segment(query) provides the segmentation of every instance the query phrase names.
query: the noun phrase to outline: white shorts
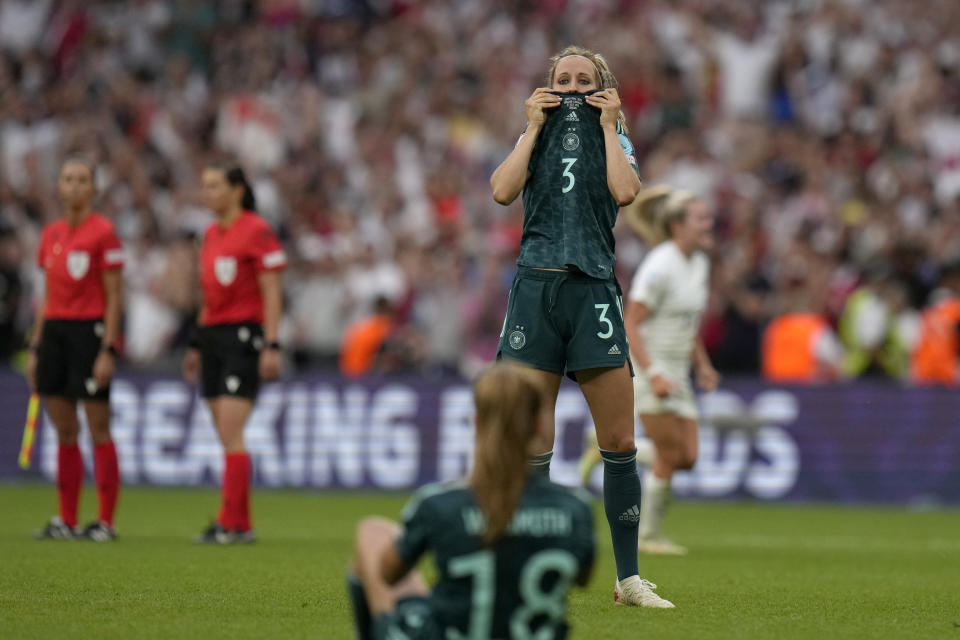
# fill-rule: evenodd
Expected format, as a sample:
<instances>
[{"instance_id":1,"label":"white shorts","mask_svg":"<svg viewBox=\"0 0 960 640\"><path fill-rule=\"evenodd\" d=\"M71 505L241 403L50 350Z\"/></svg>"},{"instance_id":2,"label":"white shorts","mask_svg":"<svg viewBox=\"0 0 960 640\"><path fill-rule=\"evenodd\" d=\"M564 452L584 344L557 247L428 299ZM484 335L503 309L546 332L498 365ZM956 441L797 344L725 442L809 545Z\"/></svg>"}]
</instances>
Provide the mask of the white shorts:
<instances>
[{"instance_id":1,"label":"white shorts","mask_svg":"<svg viewBox=\"0 0 960 640\"><path fill-rule=\"evenodd\" d=\"M695 396L693 392L690 375L690 361L672 362L657 360L655 365L666 374L673 387L672 393L667 397L663 399L656 396L651 387L648 379L641 369L634 364L636 374L634 378L634 388L635 410L637 414L674 414L681 417L697 420L699 415Z\"/></svg>"}]
</instances>

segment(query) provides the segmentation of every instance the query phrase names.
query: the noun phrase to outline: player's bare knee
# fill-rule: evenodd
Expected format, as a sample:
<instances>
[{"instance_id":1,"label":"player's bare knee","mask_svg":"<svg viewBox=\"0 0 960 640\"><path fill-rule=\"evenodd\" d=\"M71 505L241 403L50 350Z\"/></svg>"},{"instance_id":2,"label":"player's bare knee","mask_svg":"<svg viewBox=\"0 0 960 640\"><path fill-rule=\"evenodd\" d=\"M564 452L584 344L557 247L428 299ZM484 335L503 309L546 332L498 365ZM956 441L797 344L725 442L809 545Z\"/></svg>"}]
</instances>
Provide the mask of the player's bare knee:
<instances>
[{"instance_id":1,"label":"player's bare knee","mask_svg":"<svg viewBox=\"0 0 960 640\"><path fill-rule=\"evenodd\" d=\"M628 452L636 449L636 443L632 433L626 433L622 435L613 435L600 440L602 449L618 452Z\"/></svg>"},{"instance_id":2,"label":"player's bare knee","mask_svg":"<svg viewBox=\"0 0 960 640\"><path fill-rule=\"evenodd\" d=\"M74 430L70 431L66 430L57 429L57 440L59 445L64 446L72 446L78 443L78 431Z\"/></svg>"},{"instance_id":3,"label":"player's bare knee","mask_svg":"<svg viewBox=\"0 0 960 640\"><path fill-rule=\"evenodd\" d=\"M674 466L675 470L682 471L692 469L695 465L697 458L696 453L686 452L682 452L677 458Z\"/></svg>"},{"instance_id":4,"label":"player's bare knee","mask_svg":"<svg viewBox=\"0 0 960 640\"><path fill-rule=\"evenodd\" d=\"M109 420L104 420L106 421L89 422L89 428L92 441L94 445L98 445L105 444L111 441L112 438L110 429Z\"/></svg>"},{"instance_id":5,"label":"player's bare knee","mask_svg":"<svg viewBox=\"0 0 960 640\"><path fill-rule=\"evenodd\" d=\"M57 436L58 444L69 446L77 443L79 431L79 424L75 417L72 419L68 416L60 416L60 420L52 420Z\"/></svg>"},{"instance_id":6,"label":"player's bare knee","mask_svg":"<svg viewBox=\"0 0 960 640\"><path fill-rule=\"evenodd\" d=\"M388 519L376 516L372 516L362 519L357 526L355 539L358 548L362 548L369 549L377 547L394 539L398 529L397 524Z\"/></svg>"}]
</instances>

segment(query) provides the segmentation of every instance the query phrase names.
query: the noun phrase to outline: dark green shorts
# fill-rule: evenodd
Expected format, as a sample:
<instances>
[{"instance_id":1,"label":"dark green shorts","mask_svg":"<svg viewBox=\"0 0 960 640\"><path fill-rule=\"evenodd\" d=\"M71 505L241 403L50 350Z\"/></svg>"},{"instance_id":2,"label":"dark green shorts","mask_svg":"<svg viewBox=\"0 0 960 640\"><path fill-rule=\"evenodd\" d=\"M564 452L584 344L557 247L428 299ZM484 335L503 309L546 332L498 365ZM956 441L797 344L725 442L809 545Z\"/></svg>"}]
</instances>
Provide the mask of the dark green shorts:
<instances>
[{"instance_id":1,"label":"dark green shorts","mask_svg":"<svg viewBox=\"0 0 960 640\"><path fill-rule=\"evenodd\" d=\"M442 636L439 632L433 618L429 599L425 596L414 596L403 599L398 602L395 610L389 613L382 614L375 619L372 628L372 637L376 640L394 640L400 638L407 640L442 640Z\"/></svg>"},{"instance_id":2,"label":"dark green shorts","mask_svg":"<svg viewBox=\"0 0 960 640\"><path fill-rule=\"evenodd\" d=\"M498 346L497 357L521 362L535 368L560 374L595 368L622 367L630 358L625 332L620 289L615 279L601 280L576 272L556 272L520 267L510 290L506 315Z\"/></svg>"}]
</instances>

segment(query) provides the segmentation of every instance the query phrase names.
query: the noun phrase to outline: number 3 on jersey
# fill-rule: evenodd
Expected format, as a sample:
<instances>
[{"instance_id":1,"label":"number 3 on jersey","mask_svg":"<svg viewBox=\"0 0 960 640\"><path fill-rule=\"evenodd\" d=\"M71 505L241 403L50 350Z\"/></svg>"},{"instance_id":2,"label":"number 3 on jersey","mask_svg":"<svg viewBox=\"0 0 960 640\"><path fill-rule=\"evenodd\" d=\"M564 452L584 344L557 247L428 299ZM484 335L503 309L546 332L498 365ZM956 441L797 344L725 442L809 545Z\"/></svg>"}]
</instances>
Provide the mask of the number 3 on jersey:
<instances>
[{"instance_id":1,"label":"number 3 on jersey","mask_svg":"<svg viewBox=\"0 0 960 640\"><path fill-rule=\"evenodd\" d=\"M568 180L562 188L562 193L567 193L575 186L575 176L570 171L577 160L577 158L562 158L561 161L565 166L562 176Z\"/></svg>"}]
</instances>

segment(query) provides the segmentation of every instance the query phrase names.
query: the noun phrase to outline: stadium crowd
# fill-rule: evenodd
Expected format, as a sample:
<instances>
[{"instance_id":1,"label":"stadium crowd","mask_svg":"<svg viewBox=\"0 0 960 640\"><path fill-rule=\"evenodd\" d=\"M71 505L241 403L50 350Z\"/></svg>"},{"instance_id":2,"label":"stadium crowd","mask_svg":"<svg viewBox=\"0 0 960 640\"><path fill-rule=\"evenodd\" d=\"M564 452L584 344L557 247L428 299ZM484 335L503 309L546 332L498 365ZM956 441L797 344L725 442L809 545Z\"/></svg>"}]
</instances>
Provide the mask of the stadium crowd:
<instances>
[{"instance_id":1,"label":"stadium crowd","mask_svg":"<svg viewBox=\"0 0 960 640\"><path fill-rule=\"evenodd\" d=\"M0 0L0 358L10 362L22 348L41 282L34 258L41 225L60 216L54 180L65 153L81 151L97 161L98 209L113 219L127 250L123 354L129 365L173 369L198 305L195 240L213 217L199 205L199 174L207 162L236 157L252 177L260 214L277 229L291 262L284 276L287 315L280 335L297 367L336 367L345 335L386 341L374 367L380 370L470 374L494 357L520 237L521 204L499 207L490 196L489 175L512 147L524 125L523 100L546 80L528 70L546 69L548 57L572 41L604 53L620 82L620 92L646 184L667 183L702 195L716 211L718 239L704 339L720 372L760 372L766 325L787 313L814 313L839 339L833 348L817 348L822 379L878 372L901 379L915 371L914 344L923 343L927 307L960 295L955 275L960 242L960 7L954 0L773 0L763 3L716 0L275 0L224 2L205 0L94 1ZM623 225L618 228L618 274L626 287L647 248Z\"/></svg>"}]
</instances>

